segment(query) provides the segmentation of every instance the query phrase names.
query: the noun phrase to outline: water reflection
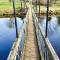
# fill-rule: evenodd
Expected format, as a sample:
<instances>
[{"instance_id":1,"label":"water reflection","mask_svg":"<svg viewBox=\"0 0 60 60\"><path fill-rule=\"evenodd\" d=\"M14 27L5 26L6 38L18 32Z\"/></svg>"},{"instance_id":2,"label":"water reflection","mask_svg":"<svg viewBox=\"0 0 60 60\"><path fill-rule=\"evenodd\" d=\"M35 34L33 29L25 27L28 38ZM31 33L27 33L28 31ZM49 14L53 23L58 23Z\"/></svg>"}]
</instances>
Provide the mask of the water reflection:
<instances>
[{"instance_id":1,"label":"water reflection","mask_svg":"<svg viewBox=\"0 0 60 60\"><path fill-rule=\"evenodd\" d=\"M60 16L56 17L58 18L58 23L60 26Z\"/></svg>"},{"instance_id":2,"label":"water reflection","mask_svg":"<svg viewBox=\"0 0 60 60\"><path fill-rule=\"evenodd\" d=\"M14 28L14 24L13 22L12 24L12 19L10 22L10 18L0 18L0 60L7 60L7 57L10 51L14 41L15 41L16 37L15 26ZM20 31L22 27L23 23L21 19L17 17L18 29L18 31ZM13 21L14 22L14 19L12 17Z\"/></svg>"},{"instance_id":3,"label":"water reflection","mask_svg":"<svg viewBox=\"0 0 60 60\"><path fill-rule=\"evenodd\" d=\"M10 19L7 24L8 27L10 28L14 28L15 27L15 23L14 18L10 18Z\"/></svg>"},{"instance_id":4,"label":"water reflection","mask_svg":"<svg viewBox=\"0 0 60 60\"><path fill-rule=\"evenodd\" d=\"M52 16L50 20L48 22L48 37L50 41L56 52L59 57L60 57L60 17ZM42 27L42 30L45 31L46 23L46 17L44 17L44 19L39 23Z\"/></svg>"}]
</instances>

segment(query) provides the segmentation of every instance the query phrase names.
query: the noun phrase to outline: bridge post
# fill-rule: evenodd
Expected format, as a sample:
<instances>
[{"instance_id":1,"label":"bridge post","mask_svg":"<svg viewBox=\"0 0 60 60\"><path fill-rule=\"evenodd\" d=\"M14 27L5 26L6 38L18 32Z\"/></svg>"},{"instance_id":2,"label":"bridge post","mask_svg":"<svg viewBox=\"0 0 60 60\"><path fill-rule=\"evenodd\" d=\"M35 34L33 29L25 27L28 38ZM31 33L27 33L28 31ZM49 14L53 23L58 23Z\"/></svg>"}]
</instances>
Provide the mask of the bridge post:
<instances>
[{"instance_id":1,"label":"bridge post","mask_svg":"<svg viewBox=\"0 0 60 60\"><path fill-rule=\"evenodd\" d=\"M15 0L13 0L13 10L14 14L15 22L16 34L16 38L18 38L18 31L17 24L16 17L15 6Z\"/></svg>"},{"instance_id":2,"label":"bridge post","mask_svg":"<svg viewBox=\"0 0 60 60\"><path fill-rule=\"evenodd\" d=\"M26 8L26 0L23 0L24 4L24 8Z\"/></svg>"},{"instance_id":3,"label":"bridge post","mask_svg":"<svg viewBox=\"0 0 60 60\"><path fill-rule=\"evenodd\" d=\"M37 0L36 1L36 17L37 15Z\"/></svg>"},{"instance_id":4,"label":"bridge post","mask_svg":"<svg viewBox=\"0 0 60 60\"><path fill-rule=\"evenodd\" d=\"M39 7L38 18L39 21L40 17L40 0L39 1L39 5L38 3Z\"/></svg>"},{"instance_id":5,"label":"bridge post","mask_svg":"<svg viewBox=\"0 0 60 60\"><path fill-rule=\"evenodd\" d=\"M47 8L46 19L46 28L45 35L45 39L47 37L48 25L48 21L49 9L49 0L47 0Z\"/></svg>"},{"instance_id":6,"label":"bridge post","mask_svg":"<svg viewBox=\"0 0 60 60\"><path fill-rule=\"evenodd\" d=\"M40 0L39 1L39 18L40 16Z\"/></svg>"},{"instance_id":7,"label":"bridge post","mask_svg":"<svg viewBox=\"0 0 60 60\"><path fill-rule=\"evenodd\" d=\"M21 4L21 10L22 8L22 0L20 0Z\"/></svg>"}]
</instances>

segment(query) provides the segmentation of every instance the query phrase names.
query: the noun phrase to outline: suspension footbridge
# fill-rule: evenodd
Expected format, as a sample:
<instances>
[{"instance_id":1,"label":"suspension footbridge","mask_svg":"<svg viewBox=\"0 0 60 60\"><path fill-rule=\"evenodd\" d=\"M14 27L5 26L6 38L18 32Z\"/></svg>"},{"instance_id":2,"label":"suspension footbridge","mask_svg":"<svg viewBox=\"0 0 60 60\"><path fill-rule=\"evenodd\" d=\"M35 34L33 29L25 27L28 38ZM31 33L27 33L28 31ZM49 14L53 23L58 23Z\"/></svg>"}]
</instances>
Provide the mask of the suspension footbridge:
<instances>
[{"instance_id":1,"label":"suspension footbridge","mask_svg":"<svg viewBox=\"0 0 60 60\"><path fill-rule=\"evenodd\" d=\"M7 60L59 60L59 58L56 53L49 40L48 41L48 37L45 37L45 35L43 31L40 29L43 27L39 26L38 21L38 19L33 8L33 6L31 2L31 0L28 4L27 2L26 4L28 8L28 10L26 16L26 20L24 20L24 23L22 28L20 32L19 34L18 32L18 37L17 37L15 42L14 43L8 56ZM23 49L21 50L19 46L23 35L22 35L24 32L24 38L23 36L24 40Z\"/></svg>"}]
</instances>

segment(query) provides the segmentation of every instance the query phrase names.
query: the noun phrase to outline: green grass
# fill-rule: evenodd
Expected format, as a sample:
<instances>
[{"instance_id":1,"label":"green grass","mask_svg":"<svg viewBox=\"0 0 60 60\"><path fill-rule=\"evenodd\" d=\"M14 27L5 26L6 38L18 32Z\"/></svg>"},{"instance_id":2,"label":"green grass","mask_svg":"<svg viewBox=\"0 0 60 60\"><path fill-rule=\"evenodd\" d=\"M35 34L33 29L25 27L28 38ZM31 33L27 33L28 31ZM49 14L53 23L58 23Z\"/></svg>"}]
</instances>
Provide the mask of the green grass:
<instances>
[{"instance_id":1,"label":"green grass","mask_svg":"<svg viewBox=\"0 0 60 60\"><path fill-rule=\"evenodd\" d=\"M11 3L0 3L0 9L12 8L13 8L13 4ZM15 6L16 8L21 6L20 5L18 2Z\"/></svg>"},{"instance_id":2,"label":"green grass","mask_svg":"<svg viewBox=\"0 0 60 60\"><path fill-rule=\"evenodd\" d=\"M14 8L13 7L13 4L11 3L4 3L0 2L0 9L7 9L5 8L10 9ZM16 8L20 7L20 3L16 3L15 6Z\"/></svg>"}]
</instances>

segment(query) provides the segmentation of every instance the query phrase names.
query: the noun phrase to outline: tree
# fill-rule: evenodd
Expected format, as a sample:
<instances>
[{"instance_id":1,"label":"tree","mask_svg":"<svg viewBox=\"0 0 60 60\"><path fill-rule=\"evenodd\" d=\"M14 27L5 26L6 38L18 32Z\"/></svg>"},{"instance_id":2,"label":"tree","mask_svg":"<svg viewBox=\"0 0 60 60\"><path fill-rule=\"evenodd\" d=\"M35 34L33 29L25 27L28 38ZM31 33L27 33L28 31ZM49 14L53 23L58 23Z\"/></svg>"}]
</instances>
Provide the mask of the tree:
<instances>
[{"instance_id":1,"label":"tree","mask_svg":"<svg viewBox=\"0 0 60 60\"><path fill-rule=\"evenodd\" d=\"M13 0L9 0L10 4L12 1Z\"/></svg>"}]
</instances>

